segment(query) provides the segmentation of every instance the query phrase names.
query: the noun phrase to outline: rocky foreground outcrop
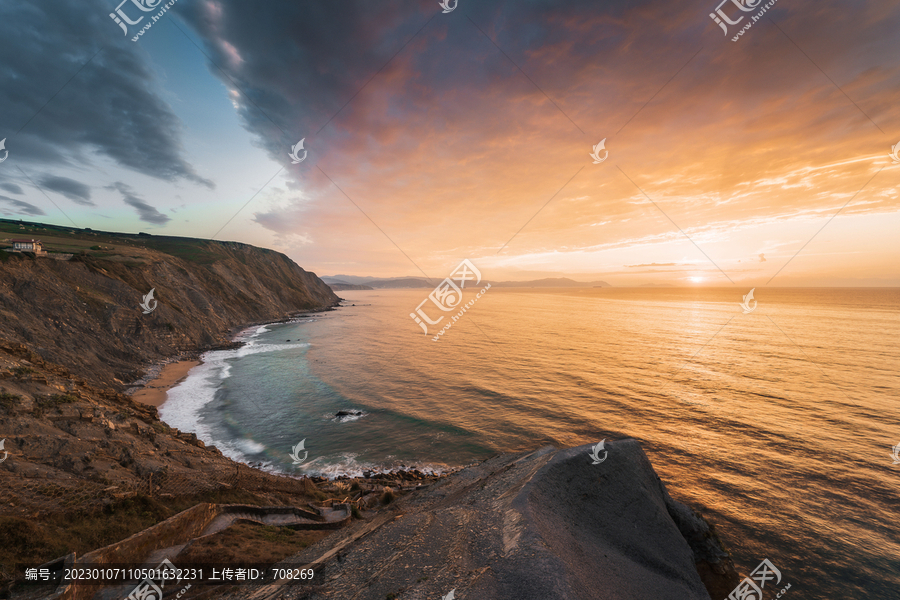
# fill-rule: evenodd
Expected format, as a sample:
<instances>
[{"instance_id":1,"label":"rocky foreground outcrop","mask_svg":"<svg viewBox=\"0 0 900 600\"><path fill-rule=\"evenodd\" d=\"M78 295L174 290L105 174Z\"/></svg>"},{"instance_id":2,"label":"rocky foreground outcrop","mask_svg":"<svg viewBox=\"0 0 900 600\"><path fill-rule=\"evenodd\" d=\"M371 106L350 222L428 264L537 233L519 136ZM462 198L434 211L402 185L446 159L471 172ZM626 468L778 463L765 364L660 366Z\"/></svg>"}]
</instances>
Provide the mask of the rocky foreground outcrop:
<instances>
[{"instance_id":1,"label":"rocky foreground outcrop","mask_svg":"<svg viewBox=\"0 0 900 600\"><path fill-rule=\"evenodd\" d=\"M376 599L419 600L449 597L457 599L576 600L660 599L671 600L707 600L722 589L730 590L737 577L725 552L705 521L686 506L671 499L637 441L628 439L607 444L608 458L598 466L591 463L588 446L558 450L549 446L531 453L499 456L465 469L397 502L389 512L328 537L290 560L291 565L316 569L311 584L272 585L220 597L264 600ZM698 568L707 575L702 581Z\"/></svg>"}]
</instances>

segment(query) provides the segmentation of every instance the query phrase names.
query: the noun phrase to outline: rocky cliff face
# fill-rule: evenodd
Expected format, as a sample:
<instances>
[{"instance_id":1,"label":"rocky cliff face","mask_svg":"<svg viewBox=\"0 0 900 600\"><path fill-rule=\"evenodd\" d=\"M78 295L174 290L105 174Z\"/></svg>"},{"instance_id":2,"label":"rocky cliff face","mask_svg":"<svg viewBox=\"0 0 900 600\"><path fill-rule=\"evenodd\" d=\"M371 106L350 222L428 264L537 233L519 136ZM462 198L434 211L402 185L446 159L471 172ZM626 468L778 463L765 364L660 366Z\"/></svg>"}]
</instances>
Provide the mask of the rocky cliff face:
<instances>
[{"instance_id":1,"label":"rocky cliff face","mask_svg":"<svg viewBox=\"0 0 900 600\"><path fill-rule=\"evenodd\" d=\"M240 244L166 237L104 233L35 224L23 225L0 221L0 248L5 235L36 237L69 260L0 251L0 499L0 537L8 541L0 546L0 597L7 597L2 587L16 576L10 565L38 564L74 551L82 553L127 536L169 514L169 502L189 503L200 494L228 492L269 504L302 501L271 496L281 491L263 474L233 462L213 448L160 422L155 407L136 403L122 392L153 361L226 343L234 329L252 322L270 322L302 312L329 308L340 301L327 285L280 253ZM151 289L155 289L148 315L139 306Z\"/></svg>"},{"instance_id":2,"label":"rocky cliff face","mask_svg":"<svg viewBox=\"0 0 900 600\"><path fill-rule=\"evenodd\" d=\"M235 328L247 323L277 320L299 312L326 309L340 300L326 284L281 253L236 243L141 235L113 237L114 246L92 246L100 251L77 253L69 262L0 251L0 339L23 344L49 362L65 365L71 372L118 390L141 376L143 366L165 357L226 343ZM150 306L158 305L147 315L139 305L152 288L155 292Z\"/></svg>"}]
</instances>

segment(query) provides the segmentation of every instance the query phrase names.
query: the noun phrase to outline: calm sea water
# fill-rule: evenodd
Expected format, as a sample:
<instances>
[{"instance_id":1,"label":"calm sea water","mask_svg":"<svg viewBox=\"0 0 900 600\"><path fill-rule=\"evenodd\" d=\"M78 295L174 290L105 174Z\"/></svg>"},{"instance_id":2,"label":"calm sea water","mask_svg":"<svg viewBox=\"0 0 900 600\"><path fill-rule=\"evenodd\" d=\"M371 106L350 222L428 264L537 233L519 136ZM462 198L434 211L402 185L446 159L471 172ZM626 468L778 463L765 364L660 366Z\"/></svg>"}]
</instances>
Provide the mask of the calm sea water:
<instances>
[{"instance_id":1,"label":"calm sea water","mask_svg":"<svg viewBox=\"0 0 900 600\"><path fill-rule=\"evenodd\" d=\"M196 433L234 458L284 472L332 475L405 465L437 469L464 465L499 452L531 449L544 443L567 446L628 437L639 439L672 495L702 510L715 523L744 573L768 557L782 572L792 598L900 599L900 465L892 465L891 446L900 443L900 349L900 289L756 289L757 310L744 315L739 305L744 289L502 289L492 288L436 343L408 316L430 290L346 291L344 307L293 323L250 329L242 335L249 343L240 350L209 353L183 384L172 390L160 414L171 426ZM309 456L301 467L292 467L291 447L304 439ZM361 417L335 418L337 410L360 410Z\"/></svg>"}]
</instances>

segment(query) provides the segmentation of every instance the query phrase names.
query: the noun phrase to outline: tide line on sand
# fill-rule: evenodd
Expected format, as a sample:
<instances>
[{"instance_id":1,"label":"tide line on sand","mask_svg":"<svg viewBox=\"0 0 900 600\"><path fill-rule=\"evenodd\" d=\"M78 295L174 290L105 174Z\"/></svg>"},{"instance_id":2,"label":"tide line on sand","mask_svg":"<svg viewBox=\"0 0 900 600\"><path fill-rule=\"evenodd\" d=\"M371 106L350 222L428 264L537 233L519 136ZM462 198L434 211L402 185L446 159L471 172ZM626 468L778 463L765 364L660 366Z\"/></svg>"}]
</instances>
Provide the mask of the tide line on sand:
<instances>
[{"instance_id":1,"label":"tide line on sand","mask_svg":"<svg viewBox=\"0 0 900 600\"><path fill-rule=\"evenodd\" d=\"M133 393L132 398L138 402L154 406L158 408L167 400L167 391L182 382L186 379L190 370L201 363L197 360L186 360L170 363L164 366L157 377L150 381L140 389Z\"/></svg>"}]
</instances>

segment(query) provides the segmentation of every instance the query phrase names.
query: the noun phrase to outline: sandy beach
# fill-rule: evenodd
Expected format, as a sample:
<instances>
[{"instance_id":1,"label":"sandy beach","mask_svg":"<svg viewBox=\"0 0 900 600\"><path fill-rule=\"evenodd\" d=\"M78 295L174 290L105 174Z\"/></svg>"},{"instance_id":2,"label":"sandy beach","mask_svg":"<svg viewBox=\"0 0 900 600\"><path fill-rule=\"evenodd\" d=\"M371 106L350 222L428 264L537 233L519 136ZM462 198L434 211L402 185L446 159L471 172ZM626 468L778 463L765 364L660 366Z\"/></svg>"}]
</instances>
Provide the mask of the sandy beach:
<instances>
[{"instance_id":1,"label":"sandy beach","mask_svg":"<svg viewBox=\"0 0 900 600\"><path fill-rule=\"evenodd\" d=\"M172 363L165 365L158 376L132 395L133 399L139 402L157 407L161 406L167 400L167 391L185 379L192 368L200 364L198 360L186 360Z\"/></svg>"}]
</instances>

